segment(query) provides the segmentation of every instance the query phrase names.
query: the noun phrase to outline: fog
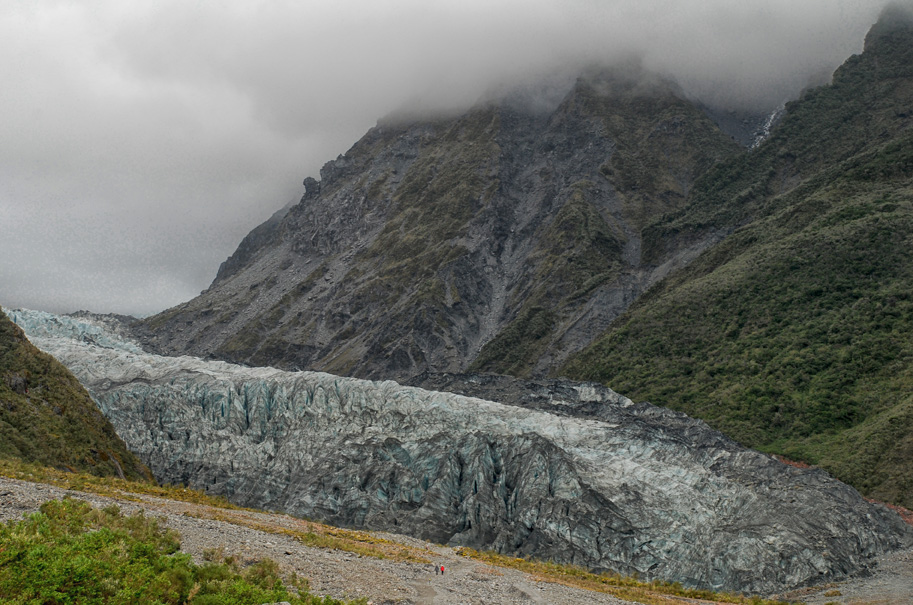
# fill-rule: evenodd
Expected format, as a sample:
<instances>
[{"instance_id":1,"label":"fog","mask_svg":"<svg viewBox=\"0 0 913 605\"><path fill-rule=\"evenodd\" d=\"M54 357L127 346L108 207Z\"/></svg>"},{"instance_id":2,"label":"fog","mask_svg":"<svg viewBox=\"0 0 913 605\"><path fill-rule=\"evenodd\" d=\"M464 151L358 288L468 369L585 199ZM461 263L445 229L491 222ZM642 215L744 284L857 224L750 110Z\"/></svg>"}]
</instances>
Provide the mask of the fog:
<instances>
[{"instance_id":1,"label":"fog","mask_svg":"<svg viewBox=\"0 0 913 605\"><path fill-rule=\"evenodd\" d=\"M710 104L758 111L773 108L811 85L821 83L851 54L861 52L864 35L885 4L885 0L764 0L739 4L728 0L637 1L589 0L475 0L445 1L391 0L318 2L71 1L35 0L0 4L0 286L0 305L64 312L80 309L146 315L190 299L210 284L219 266L248 231L301 193L303 177L316 176L321 165L344 151L381 118L393 112L451 110L467 106L496 87L636 55L645 67L677 80L687 94Z\"/></svg>"}]
</instances>

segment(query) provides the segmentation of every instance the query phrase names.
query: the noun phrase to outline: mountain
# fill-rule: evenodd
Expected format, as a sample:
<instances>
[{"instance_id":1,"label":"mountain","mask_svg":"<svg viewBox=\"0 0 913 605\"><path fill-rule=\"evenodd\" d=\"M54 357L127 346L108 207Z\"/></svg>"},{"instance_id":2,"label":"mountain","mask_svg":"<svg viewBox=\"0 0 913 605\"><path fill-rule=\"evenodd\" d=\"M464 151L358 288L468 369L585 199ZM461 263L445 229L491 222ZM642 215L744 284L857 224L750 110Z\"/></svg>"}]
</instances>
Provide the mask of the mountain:
<instances>
[{"instance_id":1,"label":"mountain","mask_svg":"<svg viewBox=\"0 0 913 605\"><path fill-rule=\"evenodd\" d=\"M742 443L820 465L871 496L913 507L913 340L913 72L913 12L896 7L888 10L867 36L863 53L852 57L836 71L831 84L811 91L789 105L781 123L757 150L711 169L695 186L689 204L644 232L644 257L659 259L690 241L702 241L708 232L731 231L731 235L649 292L592 345L558 371L576 379L599 380L632 397L656 402L698 416Z\"/></svg>"},{"instance_id":2,"label":"mountain","mask_svg":"<svg viewBox=\"0 0 913 605\"><path fill-rule=\"evenodd\" d=\"M740 147L673 85L630 63L607 70L591 70L573 82L514 91L459 116L424 120L387 119L371 130L345 154L322 167L320 181L305 179L306 192L300 203L254 230L223 265L211 287L195 299L141 322L139 335L146 346L161 353L207 355L246 364L323 370L351 376L404 379L423 371L497 371L519 375L542 374L585 346L648 286L709 243L699 241L652 266L641 262L641 232L648 223L683 206L695 179L719 161L737 154Z\"/></svg>"},{"instance_id":3,"label":"mountain","mask_svg":"<svg viewBox=\"0 0 913 605\"><path fill-rule=\"evenodd\" d=\"M524 382L504 377L424 375L425 384L472 391L468 396L318 373L247 367L189 357L164 357L137 352L134 345L77 320L21 311L16 318L37 343L63 361L86 384L117 429L163 482L182 483L228 497L235 503L308 516L344 526L388 530L445 543L582 565L588 568L721 590L765 593L838 579L867 570L879 553L913 545L913 529L885 506L868 503L854 490L816 469L799 469L743 447L687 415L629 400L600 385L554 381Z\"/></svg>"},{"instance_id":4,"label":"mountain","mask_svg":"<svg viewBox=\"0 0 913 605\"><path fill-rule=\"evenodd\" d=\"M141 480L151 480L150 472L127 448L86 391L69 371L50 355L42 352L32 345L19 328L0 310L0 457L13 458L69 470Z\"/></svg>"},{"instance_id":5,"label":"mountain","mask_svg":"<svg viewBox=\"0 0 913 605\"><path fill-rule=\"evenodd\" d=\"M405 380L422 372L493 372L522 377L562 376L601 382L636 399L651 401L697 416L744 444L822 466L868 495L913 507L913 411L911 366L913 173L913 20L909 3L888 8L866 37L863 53L849 58L828 85L810 90L788 105L764 142L746 151L714 124L754 124L693 105L674 85L631 65L587 72L567 89L518 92L451 118L383 121L344 155L322 168L320 181L306 178L303 201L252 232L202 296L138 324L137 331L148 348L166 354L190 353L254 365L326 370L344 375Z\"/></svg>"}]
</instances>

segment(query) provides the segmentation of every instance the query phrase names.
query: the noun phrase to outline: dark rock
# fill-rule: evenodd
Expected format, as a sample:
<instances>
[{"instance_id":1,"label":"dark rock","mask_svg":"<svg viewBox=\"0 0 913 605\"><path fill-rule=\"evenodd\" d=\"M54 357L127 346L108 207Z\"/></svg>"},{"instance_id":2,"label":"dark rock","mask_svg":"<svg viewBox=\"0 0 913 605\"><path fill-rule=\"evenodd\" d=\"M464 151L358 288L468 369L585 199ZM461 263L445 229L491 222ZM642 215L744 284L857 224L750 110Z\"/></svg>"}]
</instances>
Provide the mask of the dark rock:
<instances>
[{"instance_id":1,"label":"dark rock","mask_svg":"<svg viewBox=\"0 0 913 605\"><path fill-rule=\"evenodd\" d=\"M22 376L17 373L12 373L6 378L7 385L12 391L23 396L28 393L28 379L24 376Z\"/></svg>"},{"instance_id":2,"label":"dark rock","mask_svg":"<svg viewBox=\"0 0 913 605\"><path fill-rule=\"evenodd\" d=\"M311 199L318 196L320 192L320 182L312 177L308 177L304 179L303 184L305 188L305 192L304 199Z\"/></svg>"}]
</instances>

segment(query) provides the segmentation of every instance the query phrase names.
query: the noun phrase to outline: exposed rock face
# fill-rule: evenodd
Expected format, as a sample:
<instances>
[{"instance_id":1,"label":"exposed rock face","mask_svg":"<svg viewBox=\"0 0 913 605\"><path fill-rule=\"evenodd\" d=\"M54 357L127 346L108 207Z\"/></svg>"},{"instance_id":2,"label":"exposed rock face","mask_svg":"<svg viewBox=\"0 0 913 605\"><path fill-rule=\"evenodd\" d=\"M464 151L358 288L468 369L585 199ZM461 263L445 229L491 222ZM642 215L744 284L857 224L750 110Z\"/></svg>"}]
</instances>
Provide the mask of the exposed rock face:
<instances>
[{"instance_id":1,"label":"exposed rock face","mask_svg":"<svg viewBox=\"0 0 913 605\"><path fill-rule=\"evenodd\" d=\"M35 340L69 366L89 388L128 444L144 458L161 481L182 482L225 495L237 503L288 511L343 525L395 530L436 541L570 562L588 567L727 590L765 592L833 579L865 569L875 554L913 543L913 531L888 509L864 501L857 492L820 471L793 468L742 447L686 415L632 401L598 385L554 381L520 384L485 376L423 376L422 383L500 395L511 405L384 382L373 382L318 373L244 367L187 357L168 358L134 352L129 344L103 348L76 338L42 338ZM38 332L44 317L18 315L23 327Z\"/></svg>"},{"instance_id":2,"label":"exposed rock face","mask_svg":"<svg viewBox=\"0 0 913 605\"><path fill-rule=\"evenodd\" d=\"M314 369L368 378L405 378L425 370L543 373L586 345L652 283L714 241L714 233L647 266L640 258L640 232L647 222L682 205L694 180L718 160L735 154L739 147L671 84L631 66L585 75L549 103L535 90L481 105L461 116L412 122L387 120L370 130L349 152L324 166L318 180L305 179L306 195L285 216L256 228L223 266L210 289L197 298L141 323L141 340L152 350L169 354L211 355L248 364Z\"/></svg>"},{"instance_id":3,"label":"exposed rock face","mask_svg":"<svg viewBox=\"0 0 913 605\"><path fill-rule=\"evenodd\" d=\"M266 221L250 232L242 241L238 248L219 268L215 281L219 282L227 279L240 270L263 249L272 243L276 231L282 219L294 204L290 203L276 212ZM309 183L312 179L305 179L304 184L307 188L305 196L309 195L311 191ZM315 185L319 187L314 180Z\"/></svg>"}]
</instances>

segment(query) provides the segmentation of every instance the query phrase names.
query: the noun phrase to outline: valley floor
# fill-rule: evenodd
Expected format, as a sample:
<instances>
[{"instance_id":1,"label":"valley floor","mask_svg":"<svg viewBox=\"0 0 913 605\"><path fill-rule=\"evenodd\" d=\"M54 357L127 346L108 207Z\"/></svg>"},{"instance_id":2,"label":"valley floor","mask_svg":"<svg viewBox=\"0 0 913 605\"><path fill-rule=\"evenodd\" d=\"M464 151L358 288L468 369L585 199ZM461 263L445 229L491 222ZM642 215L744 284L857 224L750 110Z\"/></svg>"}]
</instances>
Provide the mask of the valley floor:
<instances>
[{"instance_id":1,"label":"valley floor","mask_svg":"<svg viewBox=\"0 0 913 605\"><path fill-rule=\"evenodd\" d=\"M279 563L284 572L308 578L313 593L348 599L366 597L371 604L495 604L614 605L628 603L608 595L539 581L520 571L495 567L458 555L454 549L392 534L374 534L411 547L431 563L415 563L368 557L337 550L304 546L292 537L277 532L292 530L302 521L286 515L237 510L226 510L138 494L124 494L124 498L114 498L0 477L0 522L21 519L23 515L36 511L43 502L68 496L85 500L99 508L115 503L128 515L142 508L147 516L166 519L166 525L180 533L182 549L201 563L205 550L223 548L225 555L235 555L243 561L269 558ZM444 576L435 574L433 564L445 566ZM252 529L249 525L268 528L273 531Z\"/></svg>"},{"instance_id":2,"label":"valley floor","mask_svg":"<svg viewBox=\"0 0 913 605\"><path fill-rule=\"evenodd\" d=\"M811 589L792 591L782 597L790 600L801 601L810 605L823 605L829 603L836 603L842 605L908 605L913 602L913 549L886 554L878 559L878 567L869 577L858 578L843 582L829 584Z\"/></svg>"},{"instance_id":3,"label":"valley floor","mask_svg":"<svg viewBox=\"0 0 913 605\"><path fill-rule=\"evenodd\" d=\"M286 571L309 579L312 592L347 599L364 597L372 604L514 604L587 605L629 603L611 596L543 581L521 571L491 566L459 555L455 549L399 535L376 533L371 534L409 547L411 554L427 559L429 564L368 557L329 548L309 547L283 532L306 532L306 522L286 515L242 510L231 510L131 493L115 498L0 477L0 522L19 520L23 515L36 511L43 502L68 496L85 500L98 508L116 503L127 514L143 509L146 515L165 519L166 525L180 533L182 549L201 563L204 551L218 548L247 562L271 557ZM884 555L872 575L810 589L797 590L777 597L791 601L819 605L834 603L845 605L897 605L913 603L913 549ZM670 603L707 603L703 601L666 596ZM446 567L444 576L435 574L433 565Z\"/></svg>"}]
</instances>

